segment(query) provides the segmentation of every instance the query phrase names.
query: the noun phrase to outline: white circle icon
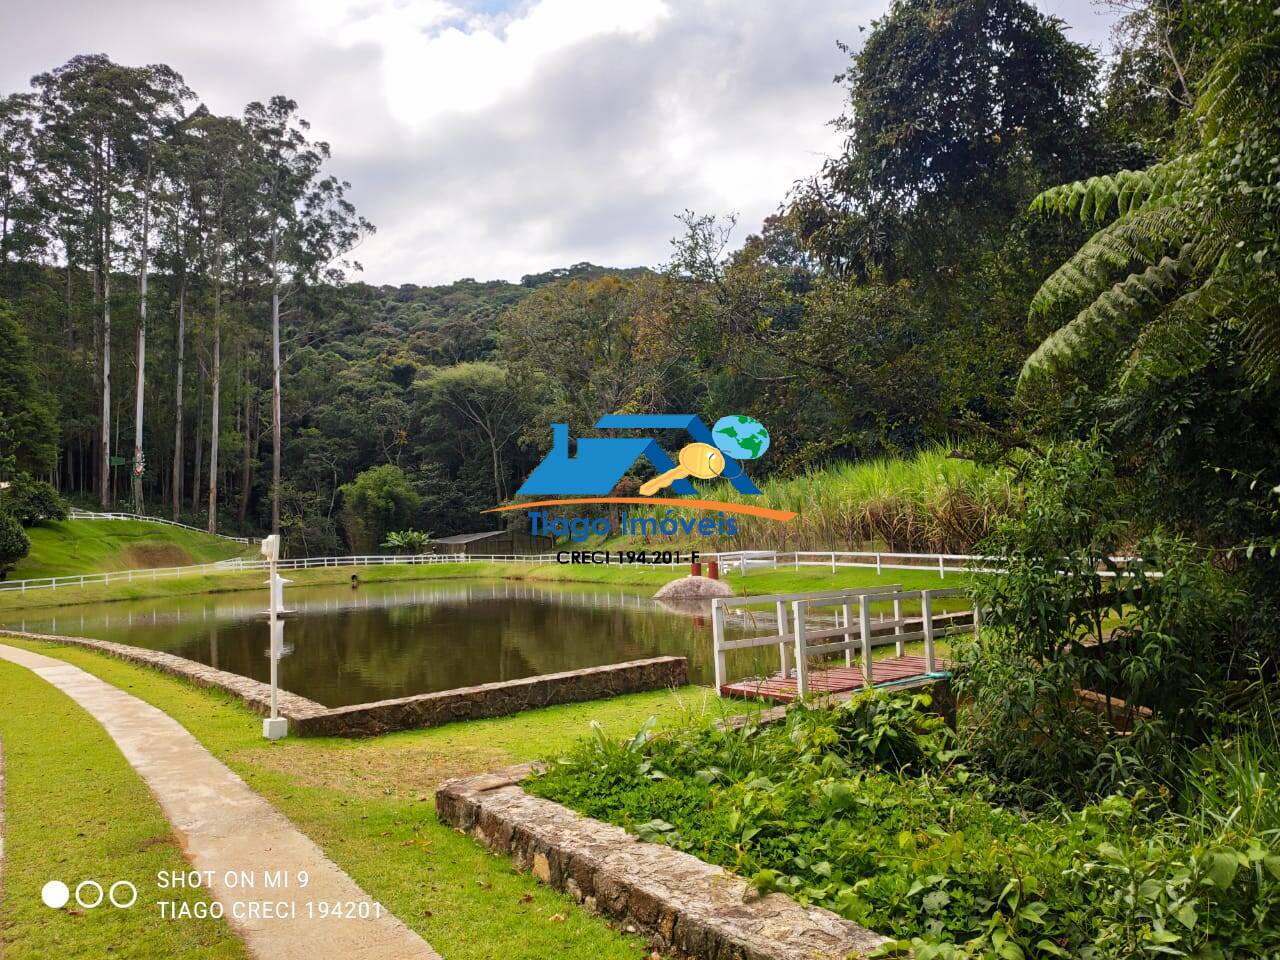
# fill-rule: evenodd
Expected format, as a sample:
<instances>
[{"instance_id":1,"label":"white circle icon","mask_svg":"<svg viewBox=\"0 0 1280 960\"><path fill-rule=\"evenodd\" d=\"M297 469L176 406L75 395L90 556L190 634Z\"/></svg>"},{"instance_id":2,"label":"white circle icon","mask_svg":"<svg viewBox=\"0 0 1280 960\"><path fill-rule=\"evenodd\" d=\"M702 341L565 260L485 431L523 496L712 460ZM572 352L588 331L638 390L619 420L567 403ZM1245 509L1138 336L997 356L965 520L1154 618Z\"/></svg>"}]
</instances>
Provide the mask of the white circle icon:
<instances>
[{"instance_id":1,"label":"white circle icon","mask_svg":"<svg viewBox=\"0 0 1280 960\"><path fill-rule=\"evenodd\" d=\"M109 889L108 897L113 906L120 909L126 909L132 907L136 901L137 897L137 891L135 886L131 882L124 880L119 880L112 884ZM127 889L129 896L128 902L121 902L117 898L117 889Z\"/></svg>"},{"instance_id":2,"label":"white circle icon","mask_svg":"<svg viewBox=\"0 0 1280 960\"><path fill-rule=\"evenodd\" d=\"M59 909L65 906L69 899L70 893L69 889L64 882L57 880L51 880L42 886L41 899L45 905L54 909Z\"/></svg>"},{"instance_id":3,"label":"white circle icon","mask_svg":"<svg viewBox=\"0 0 1280 960\"><path fill-rule=\"evenodd\" d=\"M97 881L91 880L86 880L79 883L76 888L75 893L76 900L80 907L87 909L95 909L102 903L105 895L102 886ZM91 902L87 902L82 895L82 890L90 887L96 889L97 893L97 898Z\"/></svg>"}]
</instances>

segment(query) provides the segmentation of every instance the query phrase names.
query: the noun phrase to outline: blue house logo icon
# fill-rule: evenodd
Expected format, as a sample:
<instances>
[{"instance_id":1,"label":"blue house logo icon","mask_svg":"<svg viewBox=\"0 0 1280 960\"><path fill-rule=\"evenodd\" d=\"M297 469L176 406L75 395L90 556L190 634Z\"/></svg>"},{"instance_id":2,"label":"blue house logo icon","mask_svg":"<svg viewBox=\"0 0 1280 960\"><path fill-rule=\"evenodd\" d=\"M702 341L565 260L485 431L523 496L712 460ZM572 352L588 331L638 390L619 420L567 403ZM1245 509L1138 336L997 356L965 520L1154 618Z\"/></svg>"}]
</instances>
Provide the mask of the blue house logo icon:
<instances>
[{"instance_id":1,"label":"blue house logo icon","mask_svg":"<svg viewBox=\"0 0 1280 960\"><path fill-rule=\"evenodd\" d=\"M584 437L577 440L576 449L571 456L568 424L552 424L552 448L519 489L516 495L608 495L638 460L646 459L659 474L672 470L677 466L652 436L626 437ZM673 430L682 431L696 443L714 446L723 453L724 463L723 477L742 495L758 495L761 491L745 474L737 460L724 452L724 441L717 442L712 432L698 416L685 414L665 415L615 415L602 416L595 424L596 429L662 431ZM673 480L669 488L676 494L689 495L697 492L689 479Z\"/></svg>"}]
</instances>

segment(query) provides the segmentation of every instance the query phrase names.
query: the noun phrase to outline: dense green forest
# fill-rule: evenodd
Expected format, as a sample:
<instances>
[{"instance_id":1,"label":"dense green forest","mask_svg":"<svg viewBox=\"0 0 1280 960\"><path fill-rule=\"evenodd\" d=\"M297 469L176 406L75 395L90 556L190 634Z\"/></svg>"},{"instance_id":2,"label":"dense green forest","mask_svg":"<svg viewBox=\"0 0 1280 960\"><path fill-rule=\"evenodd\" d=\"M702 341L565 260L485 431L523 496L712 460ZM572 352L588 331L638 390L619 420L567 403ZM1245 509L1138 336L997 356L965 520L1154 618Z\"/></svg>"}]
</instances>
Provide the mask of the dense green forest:
<instances>
[{"instance_id":1,"label":"dense green forest","mask_svg":"<svg viewBox=\"0 0 1280 960\"><path fill-rule=\"evenodd\" d=\"M478 510L505 500L548 445L548 423L566 419L578 433L606 411L744 412L764 420L775 440L761 471L782 476L946 442L962 456L1011 463L1051 442L1101 438L1138 531L1163 527L1221 549L1269 543L1277 532L1277 322L1275 13L1259 4L1128 4L1107 57L1068 39L1063 23L1021 0L897 0L847 55L842 150L792 189L762 225L691 211L679 216L668 262L620 271L581 264L512 282L464 280L439 288L356 283L360 239L370 232L292 99L277 95L248 105L240 116L214 116L170 65L122 66L105 55L81 55L0 100L0 475L31 474L82 500L190 519L210 529L280 529L294 552L335 552L354 546L341 518L362 473L364 498L396 503L396 523L443 534L486 526Z\"/></svg>"}]
</instances>

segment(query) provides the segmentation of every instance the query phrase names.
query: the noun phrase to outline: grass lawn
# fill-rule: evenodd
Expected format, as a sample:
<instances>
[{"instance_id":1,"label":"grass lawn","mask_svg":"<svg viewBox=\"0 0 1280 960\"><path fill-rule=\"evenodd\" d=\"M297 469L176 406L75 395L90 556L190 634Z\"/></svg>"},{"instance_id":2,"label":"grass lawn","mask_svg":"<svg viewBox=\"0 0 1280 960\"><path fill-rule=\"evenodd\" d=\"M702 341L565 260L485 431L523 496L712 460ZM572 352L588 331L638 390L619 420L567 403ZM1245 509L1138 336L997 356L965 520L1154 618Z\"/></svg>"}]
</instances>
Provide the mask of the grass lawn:
<instances>
[{"instance_id":1,"label":"grass lawn","mask_svg":"<svg viewBox=\"0 0 1280 960\"><path fill-rule=\"evenodd\" d=\"M161 870L183 870L189 867L156 801L100 725L71 699L25 668L0 660L0 733L5 753L3 901L0 905L0 954L8 960L86 957L240 958L247 955L227 924L222 920L158 921L156 875ZM94 878L106 889L116 880L131 880L138 890L138 902L130 909L114 909L108 903L94 910L80 910L73 899L77 883ZM53 910L41 902L41 886L54 878L65 882L74 894L67 909ZM184 899L193 904L204 899L192 891L183 891ZM175 899L176 892L166 891L163 899Z\"/></svg>"},{"instance_id":2,"label":"grass lawn","mask_svg":"<svg viewBox=\"0 0 1280 960\"><path fill-rule=\"evenodd\" d=\"M9 578L15 580L111 571L188 565L256 554L256 547L199 532L161 524L128 520L68 520L44 522L27 529L32 551L10 571Z\"/></svg>"},{"instance_id":3,"label":"grass lawn","mask_svg":"<svg viewBox=\"0 0 1280 960\"><path fill-rule=\"evenodd\" d=\"M432 565L392 565L373 567L328 567L286 572L293 585L343 583L355 572L363 582L476 578L521 580L533 582L567 582L656 588L688 571L683 567L553 564L536 565L513 563L476 562ZM263 589L263 573L256 571L243 573L225 572L69 588L0 592L0 613L55 606L247 590ZM824 567L781 568L774 570L755 569L746 574L732 573L722 577L740 595L786 593L878 585L901 584L906 590L963 587L970 579L964 574L949 572L944 579L934 570L886 570L879 575L873 568L841 568L835 573Z\"/></svg>"},{"instance_id":4,"label":"grass lawn","mask_svg":"<svg viewBox=\"0 0 1280 960\"><path fill-rule=\"evenodd\" d=\"M179 680L83 650L7 639L1 640L71 662L168 712L323 848L359 884L451 960L558 957L567 960L641 960L643 943L614 929L558 893L515 871L506 858L494 856L465 836L437 823L432 792L441 779L563 753L597 721L612 736L632 732L651 715L667 726L701 713L753 709L744 703L720 701L703 688L640 694L356 741L333 739L288 739L271 745L260 737L260 719L226 695L196 688ZM83 768L72 749L52 766L60 778L75 779ZM28 782L32 803L52 806L59 792ZM94 855L93 870L116 869L117 854L99 849ZM20 827L30 836L61 836L44 825ZM49 708L32 704L21 715L46 718ZM10 831L32 814L11 808ZM45 738L62 740L63 731L40 723ZM13 900L18 881L6 879L6 908ZM50 950L44 956L104 955ZM45 935L36 927L28 935Z\"/></svg>"}]
</instances>

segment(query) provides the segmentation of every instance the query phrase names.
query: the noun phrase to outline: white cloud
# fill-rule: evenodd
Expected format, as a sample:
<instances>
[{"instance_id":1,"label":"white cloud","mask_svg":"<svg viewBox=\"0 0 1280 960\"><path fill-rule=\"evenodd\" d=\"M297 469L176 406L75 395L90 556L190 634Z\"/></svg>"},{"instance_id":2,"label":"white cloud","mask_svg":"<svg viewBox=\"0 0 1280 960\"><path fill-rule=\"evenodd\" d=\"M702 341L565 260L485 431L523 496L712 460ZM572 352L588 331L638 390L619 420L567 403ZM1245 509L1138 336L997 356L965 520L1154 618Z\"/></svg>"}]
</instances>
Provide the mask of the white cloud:
<instances>
[{"instance_id":1,"label":"white cloud","mask_svg":"<svg viewBox=\"0 0 1280 960\"><path fill-rule=\"evenodd\" d=\"M652 36L653 27L670 14L663 0L538 0L518 16L500 19L470 16L461 8L441 0L328 0L318 5L298 0L300 20L319 38L336 39L341 46L370 45L381 53L382 92L391 113L398 121L419 130L435 118L448 113L474 113L497 104L531 81L544 63L558 52L598 37L615 34L640 39Z\"/></svg>"},{"instance_id":2,"label":"white cloud","mask_svg":"<svg viewBox=\"0 0 1280 960\"><path fill-rule=\"evenodd\" d=\"M357 253L372 283L440 283L464 276L509 278L583 260L613 265L656 264L666 258L679 211L739 212L744 230L754 229L784 196L794 180L812 174L840 139L826 123L842 110L842 91L830 81L846 62L835 41L858 42L859 28L884 12L887 0L808 0L803 4L764 0L220 0L61 0L56 4L0 4L0 35L10 40L0 67L0 92L24 88L31 74L54 67L77 53L103 51L123 63L169 62L216 112L238 113L247 101L284 93L296 99L314 134L332 143L331 171L353 183L352 199L379 230ZM1107 24L1084 0L1037 0L1041 8L1068 19L1075 39L1098 44Z\"/></svg>"}]
</instances>

